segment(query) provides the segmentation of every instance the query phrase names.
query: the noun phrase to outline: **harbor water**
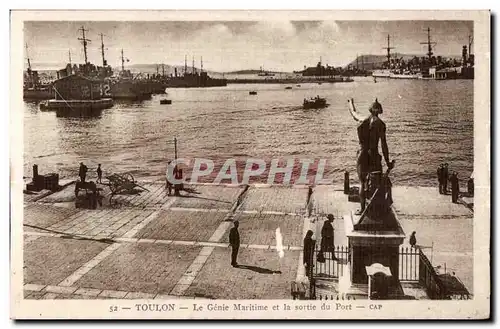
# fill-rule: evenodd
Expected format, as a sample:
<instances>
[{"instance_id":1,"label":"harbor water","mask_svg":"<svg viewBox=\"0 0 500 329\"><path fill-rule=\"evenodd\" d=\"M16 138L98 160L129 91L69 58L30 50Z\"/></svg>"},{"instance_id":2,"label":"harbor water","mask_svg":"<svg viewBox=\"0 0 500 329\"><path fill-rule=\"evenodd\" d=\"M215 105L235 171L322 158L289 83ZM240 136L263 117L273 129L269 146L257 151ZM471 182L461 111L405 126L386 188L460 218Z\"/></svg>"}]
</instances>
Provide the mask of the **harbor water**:
<instances>
[{"instance_id":1,"label":"harbor water","mask_svg":"<svg viewBox=\"0 0 500 329\"><path fill-rule=\"evenodd\" d=\"M201 158L214 160L216 170L229 158L235 158L240 168L248 158L258 158L268 162L272 159L326 159L325 177L331 177L334 183L342 183L344 170L355 172L355 162L358 145L356 125L348 110L347 99L353 97L358 109L368 115L368 107L377 97L384 111L381 117L387 125L387 137L391 159L396 160L396 167L391 175L394 184L418 186L436 186L436 167L445 161L464 180L473 171L473 80L394 80L378 79L376 84L372 78L356 78L352 83L286 85L274 84L231 85L212 88L169 89L167 95L154 95L152 99L140 102L116 102L113 108L104 110L99 118L57 118L54 112L40 112L38 103L24 102L24 175L30 177L32 164L38 164L41 173L57 172L62 176L77 176L79 162L84 162L92 171L100 162L105 173L116 172L130 172L137 179L164 179L166 161L174 156L173 138L178 137L178 156L191 159ZM307 110L302 108L303 99L316 96L326 97L330 105L325 109ZM172 105L159 104L162 98L172 99ZM249 91L257 91L257 95L249 95ZM90 173L91 180L96 173Z\"/></svg>"}]
</instances>

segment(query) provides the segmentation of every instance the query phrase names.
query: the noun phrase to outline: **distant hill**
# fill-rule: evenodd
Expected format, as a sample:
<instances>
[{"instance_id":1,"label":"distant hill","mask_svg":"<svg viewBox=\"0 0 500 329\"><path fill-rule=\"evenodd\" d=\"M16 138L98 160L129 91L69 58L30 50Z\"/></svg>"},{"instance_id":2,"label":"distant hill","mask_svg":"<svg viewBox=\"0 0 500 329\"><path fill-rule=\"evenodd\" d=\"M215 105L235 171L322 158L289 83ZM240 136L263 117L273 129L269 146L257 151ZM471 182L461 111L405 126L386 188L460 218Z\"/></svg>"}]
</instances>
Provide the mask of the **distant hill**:
<instances>
[{"instance_id":1,"label":"distant hill","mask_svg":"<svg viewBox=\"0 0 500 329\"><path fill-rule=\"evenodd\" d=\"M387 60L387 55L374 55L368 54L370 55L363 55L359 56L351 62L344 67L346 68L350 65L354 66L358 65L360 69L364 68L366 70L371 70L378 69L382 68L382 66ZM426 56L421 54L417 55L416 54L412 54L392 53L391 56L393 58L401 58L406 61L410 60L415 57L421 57ZM442 57L454 59L452 58L460 59L462 56L457 56L451 55L453 56L444 56Z\"/></svg>"}]
</instances>

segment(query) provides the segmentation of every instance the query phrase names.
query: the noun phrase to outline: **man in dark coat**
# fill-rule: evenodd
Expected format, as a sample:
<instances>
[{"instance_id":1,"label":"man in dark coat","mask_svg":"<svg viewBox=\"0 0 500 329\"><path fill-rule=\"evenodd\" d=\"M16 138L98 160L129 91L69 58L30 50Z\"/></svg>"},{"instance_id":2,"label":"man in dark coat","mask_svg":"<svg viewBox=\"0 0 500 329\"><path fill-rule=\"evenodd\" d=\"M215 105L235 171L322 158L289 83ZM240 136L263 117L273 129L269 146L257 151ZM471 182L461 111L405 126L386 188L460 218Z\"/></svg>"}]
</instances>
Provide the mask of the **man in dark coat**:
<instances>
[{"instance_id":1,"label":"man in dark coat","mask_svg":"<svg viewBox=\"0 0 500 329\"><path fill-rule=\"evenodd\" d=\"M79 176L82 183L85 182L86 174L88 169L81 161L79 171Z\"/></svg>"},{"instance_id":2,"label":"man in dark coat","mask_svg":"<svg viewBox=\"0 0 500 329\"><path fill-rule=\"evenodd\" d=\"M413 231L410 237L409 242L411 246L412 247L416 247L416 242L417 244L416 237L416 233L417 232Z\"/></svg>"},{"instance_id":3,"label":"man in dark coat","mask_svg":"<svg viewBox=\"0 0 500 329\"><path fill-rule=\"evenodd\" d=\"M232 250L231 257L231 264L233 267L237 267L237 257L240 244L240 238L238 229L239 225L239 221L234 221L234 227L230 229L229 238L229 242L231 246Z\"/></svg>"},{"instance_id":4,"label":"man in dark coat","mask_svg":"<svg viewBox=\"0 0 500 329\"><path fill-rule=\"evenodd\" d=\"M328 214L327 216L327 220L325 221L321 231L321 246L320 253L327 252L331 252L332 254L332 259L337 259L334 254L334 229L332 224L334 219L334 218L333 214Z\"/></svg>"},{"instance_id":5,"label":"man in dark coat","mask_svg":"<svg viewBox=\"0 0 500 329\"><path fill-rule=\"evenodd\" d=\"M439 194L444 194L443 188L444 184L443 179L443 171L444 167L442 163L440 166L439 164L437 171L437 175L439 186Z\"/></svg>"},{"instance_id":6,"label":"man in dark coat","mask_svg":"<svg viewBox=\"0 0 500 329\"><path fill-rule=\"evenodd\" d=\"M311 268L313 260L314 245L314 241L312 237L314 233L312 230L308 230L304 239L303 244L303 263L305 267L306 271L306 275L309 276L309 272Z\"/></svg>"}]
</instances>

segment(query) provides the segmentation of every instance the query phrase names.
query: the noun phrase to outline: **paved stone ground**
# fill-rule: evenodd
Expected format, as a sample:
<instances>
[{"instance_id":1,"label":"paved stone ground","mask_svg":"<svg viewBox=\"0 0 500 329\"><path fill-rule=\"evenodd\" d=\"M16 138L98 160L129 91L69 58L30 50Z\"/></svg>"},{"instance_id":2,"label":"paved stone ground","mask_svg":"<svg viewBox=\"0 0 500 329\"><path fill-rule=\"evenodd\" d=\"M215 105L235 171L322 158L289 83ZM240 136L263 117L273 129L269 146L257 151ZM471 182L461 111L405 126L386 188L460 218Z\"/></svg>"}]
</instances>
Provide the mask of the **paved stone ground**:
<instances>
[{"instance_id":1,"label":"paved stone ground","mask_svg":"<svg viewBox=\"0 0 500 329\"><path fill-rule=\"evenodd\" d=\"M234 219L239 221L239 225L240 239L242 244L259 245L276 245L276 230L279 226L283 239L283 246L301 246L303 238L302 233L302 216L286 215L279 215L252 213L236 213ZM229 240L229 231L227 231L221 241L228 242Z\"/></svg>"},{"instance_id":2,"label":"paved stone ground","mask_svg":"<svg viewBox=\"0 0 500 329\"><path fill-rule=\"evenodd\" d=\"M179 197L167 196L163 184L153 183L140 184L149 189L140 193L114 196L112 205L107 202L96 210L74 209L74 185L69 183L65 190L49 195L44 191L31 195L25 195L24 224L38 228L24 227L25 299L77 299L126 298L130 299L211 298L233 299L254 298L265 299L290 298L290 281L303 279L302 252L302 240L306 230L311 228L318 237L327 212L335 215L335 245L345 245L342 216L357 208L359 204L346 202L347 198L337 186L315 186L308 205L309 188L252 186L247 189L236 186L190 186L192 192ZM435 262L446 262L467 285L472 281L472 213L463 205L451 204L448 196L438 196L436 189L394 188L395 207L406 233L416 230L419 245L434 244L433 255ZM241 247L238 261L243 267L234 268L229 265L231 250L228 246L228 232L234 219L240 220ZM276 250L276 230L279 226L282 234L285 256L280 263ZM109 189L103 192L109 199Z\"/></svg>"},{"instance_id":3,"label":"paved stone ground","mask_svg":"<svg viewBox=\"0 0 500 329\"><path fill-rule=\"evenodd\" d=\"M42 284L48 285L49 284L57 285L76 270L103 250L108 245L92 241L66 239L42 236L31 242L25 243L24 275L25 279L25 283Z\"/></svg>"},{"instance_id":4,"label":"paved stone ground","mask_svg":"<svg viewBox=\"0 0 500 329\"><path fill-rule=\"evenodd\" d=\"M158 294L168 294L173 288L180 278L196 257L201 249L200 247L176 245L166 245L150 243L135 243L122 245L109 256L74 283L75 286L102 290L106 289L124 291L143 292L155 295Z\"/></svg>"},{"instance_id":5,"label":"paved stone ground","mask_svg":"<svg viewBox=\"0 0 500 329\"><path fill-rule=\"evenodd\" d=\"M225 218L228 212L197 212L181 210L176 211L170 210L168 211L161 211L158 217L135 235L134 237L150 239L172 240L195 241L208 241L218 227ZM174 230L171 228L183 228Z\"/></svg>"},{"instance_id":6,"label":"paved stone ground","mask_svg":"<svg viewBox=\"0 0 500 329\"><path fill-rule=\"evenodd\" d=\"M298 251L285 252L285 256L280 262L276 251L245 248L240 249L238 260L239 267L235 268L230 265L231 257L231 248L223 249L217 248L212 254L203 268L185 294L189 296L202 296L207 298L226 299L290 299L290 283L295 280L297 268L297 262L299 255Z\"/></svg>"}]
</instances>

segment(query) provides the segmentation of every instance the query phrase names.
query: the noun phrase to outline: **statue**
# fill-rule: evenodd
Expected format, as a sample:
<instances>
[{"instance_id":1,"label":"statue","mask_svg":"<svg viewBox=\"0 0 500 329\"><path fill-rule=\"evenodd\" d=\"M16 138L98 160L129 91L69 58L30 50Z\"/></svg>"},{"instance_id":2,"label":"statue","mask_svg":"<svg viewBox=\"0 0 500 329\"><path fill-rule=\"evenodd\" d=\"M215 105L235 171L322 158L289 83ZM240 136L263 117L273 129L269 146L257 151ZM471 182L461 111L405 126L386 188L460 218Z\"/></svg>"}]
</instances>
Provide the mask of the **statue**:
<instances>
[{"instance_id":1,"label":"statue","mask_svg":"<svg viewBox=\"0 0 500 329\"><path fill-rule=\"evenodd\" d=\"M360 148L357 153L357 171L360 182L360 187L359 191L360 195L361 207L355 214L361 216L360 221L369 213L372 220L380 219L388 211L392 203L391 186L388 176L388 174L394 166L394 161L389 161L389 153L386 138L386 125L378 116L383 113L382 105L376 99L369 109L371 114L367 117L363 116L356 109L352 98L348 100L350 113L359 124L357 129ZM382 153L388 169L384 176L382 172L382 158L378 151L379 140L382 148ZM371 198L367 207L367 193Z\"/></svg>"}]
</instances>

